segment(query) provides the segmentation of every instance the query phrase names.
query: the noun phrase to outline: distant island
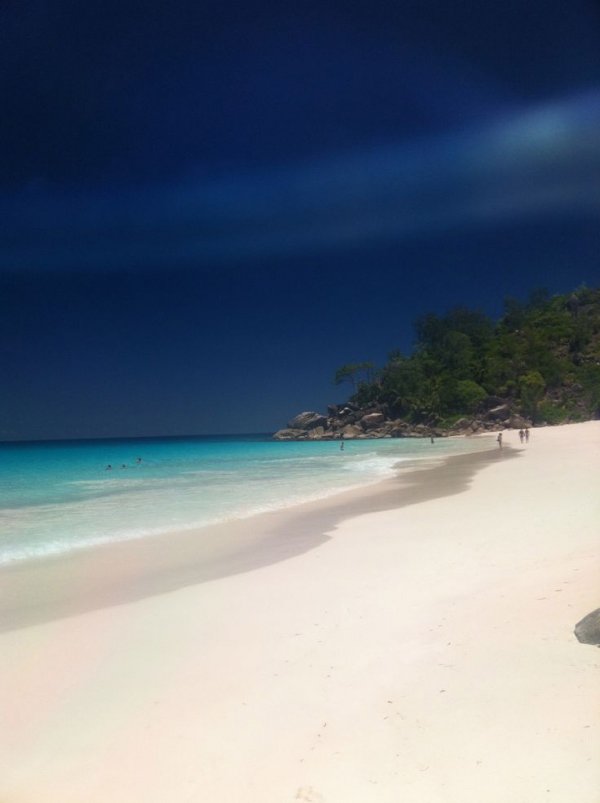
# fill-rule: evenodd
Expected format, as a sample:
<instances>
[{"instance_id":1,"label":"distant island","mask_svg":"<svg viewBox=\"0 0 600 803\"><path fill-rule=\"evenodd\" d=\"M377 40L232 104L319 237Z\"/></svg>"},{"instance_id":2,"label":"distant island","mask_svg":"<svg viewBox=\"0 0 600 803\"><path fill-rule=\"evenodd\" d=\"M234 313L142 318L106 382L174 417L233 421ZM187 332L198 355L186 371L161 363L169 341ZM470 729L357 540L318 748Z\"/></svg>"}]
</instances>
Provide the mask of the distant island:
<instances>
[{"instance_id":1,"label":"distant island","mask_svg":"<svg viewBox=\"0 0 600 803\"><path fill-rule=\"evenodd\" d=\"M525 304L511 298L505 299L504 314L497 323L483 313L459 307L442 317L430 313L415 321L416 345L409 357L395 350L381 369L367 362L343 365L335 374L335 384L349 383L353 391L345 403L328 405L326 416L314 411L301 412L273 436L276 440L321 440L402 437L441 437L451 434L471 434L506 428L519 428L580 422L600 417L600 288L592 289L583 286L568 294L552 296L545 290L534 290Z\"/></svg>"}]
</instances>

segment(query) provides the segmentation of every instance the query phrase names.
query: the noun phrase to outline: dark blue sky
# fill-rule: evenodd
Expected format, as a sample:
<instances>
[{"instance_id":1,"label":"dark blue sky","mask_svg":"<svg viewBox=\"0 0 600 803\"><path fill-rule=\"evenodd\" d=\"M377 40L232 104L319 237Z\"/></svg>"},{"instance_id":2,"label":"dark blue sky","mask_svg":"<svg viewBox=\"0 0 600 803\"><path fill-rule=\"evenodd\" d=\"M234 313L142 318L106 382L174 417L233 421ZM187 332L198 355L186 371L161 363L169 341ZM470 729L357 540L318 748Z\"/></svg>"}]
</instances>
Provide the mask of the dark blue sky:
<instances>
[{"instance_id":1,"label":"dark blue sky","mask_svg":"<svg viewBox=\"0 0 600 803\"><path fill-rule=\"evenodd\" d=\"M297 4L165 2L24 0L4 3L0 12L0 89L4 123L0 127L0 355L3 379L0 397L0 438L13 439L261 431L274 430L300 409L319 408L343 395L330 378L343 362L368 359L381 363L392 348L410 350L414 317L464 303L498 316L505 295L525 296L536 285L558 292L600 281L600 8L596 2L540 0L475 5L437 1Z\"/></svg>"}]
</instances>

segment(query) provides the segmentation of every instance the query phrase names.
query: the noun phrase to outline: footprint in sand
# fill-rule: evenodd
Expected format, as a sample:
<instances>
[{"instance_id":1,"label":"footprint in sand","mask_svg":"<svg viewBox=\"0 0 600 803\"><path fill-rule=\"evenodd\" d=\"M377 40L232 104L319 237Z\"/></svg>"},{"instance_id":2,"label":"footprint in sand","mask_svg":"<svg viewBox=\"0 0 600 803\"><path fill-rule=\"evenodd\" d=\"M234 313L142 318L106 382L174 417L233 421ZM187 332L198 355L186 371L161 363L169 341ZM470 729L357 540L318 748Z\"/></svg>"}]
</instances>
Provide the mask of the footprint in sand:
<instances>
[{"instance_id":1,"label":"footprint in sand","mask_svg":"<svg viewBox=\"0 0 600 803\"><path fill-rule=\"evenodd\" d=\"M324 797L317 791L313 787L306 786L298 789L295 799L301 801L305 801L305 803L325 803Z\"/></svg>"}]
</instances>

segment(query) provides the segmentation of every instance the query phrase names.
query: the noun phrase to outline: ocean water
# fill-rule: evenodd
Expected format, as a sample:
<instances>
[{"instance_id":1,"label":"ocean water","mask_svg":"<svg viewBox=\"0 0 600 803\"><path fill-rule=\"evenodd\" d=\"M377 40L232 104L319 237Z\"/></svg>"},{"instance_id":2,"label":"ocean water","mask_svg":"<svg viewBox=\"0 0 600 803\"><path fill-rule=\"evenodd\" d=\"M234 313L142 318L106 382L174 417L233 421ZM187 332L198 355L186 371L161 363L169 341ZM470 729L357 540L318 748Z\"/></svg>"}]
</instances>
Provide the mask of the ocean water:
<instances>
[{"instance_id":1,"label":"ocean water","mask_svg":"<svg viewBox=\"0 0 600 803\"><path fill-rule=\"evenodd\" d=\"M0 444L0 564L65 552L99 543L196 528L320 498L390 477L401 462L487 448L486 441L457 439L435 441L410 439L347 441L343 453L338 442L276 442L265 436L208 437Z\"/></svg>"}]
</instances>

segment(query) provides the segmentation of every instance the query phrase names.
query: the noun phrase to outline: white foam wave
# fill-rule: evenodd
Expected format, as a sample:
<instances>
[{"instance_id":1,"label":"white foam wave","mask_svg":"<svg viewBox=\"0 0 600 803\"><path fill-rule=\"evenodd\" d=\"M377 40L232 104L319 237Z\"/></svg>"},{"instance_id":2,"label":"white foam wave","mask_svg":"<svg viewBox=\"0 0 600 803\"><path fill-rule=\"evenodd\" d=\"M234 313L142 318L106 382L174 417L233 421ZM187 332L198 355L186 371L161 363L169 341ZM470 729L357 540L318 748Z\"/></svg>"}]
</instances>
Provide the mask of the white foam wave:
<instances>
[{"instance_id":1,"label":"white foam wave","mask_svg":"<svg viewBox=\"0 0 600 803\"><path fill-rule=\"evenodd\" d=\"M343 492L374 484L394 475L399 465L463 451L478 451L463 442L454 450L448 442L435 450L407 448L407 444L385 442L369 449L348 442L343 454L336 443L333 449L316 454L288 455L275 459L260 457L254 461L237 461L231 470L222 463L214 468L201 467L161 476L117 476L72 480L73 492L64 501L0 510L0 528L5 535L0 540L0 564L59 554L111 542L135 539L172 532L197 529L327 498Z\"/></svg>"},{"instance_id":2,"label":"white foam wave","mask_svg":"<svg viewBox=\"0 0 600 803\"><path fill-rule=\"evenodd\" d=\"M126 529L116 529L108 533L88 535L84 538L76 536L46 539L41 542L24 542L3 545L0 555L0 566L28 560L45 558L115 542L134 540L171 533L198 530L214 525L250 518L257 515L286 509L332 497L340 493L350 491L380 482L382 477L372 477L369 482L350 483L306 493L291 494L286 498L247 505L234 512L222 513L188 521L158 526L134 527ZM18 514L26 513L23 508Z\"/></svg>"}]
</instances>

